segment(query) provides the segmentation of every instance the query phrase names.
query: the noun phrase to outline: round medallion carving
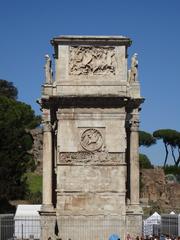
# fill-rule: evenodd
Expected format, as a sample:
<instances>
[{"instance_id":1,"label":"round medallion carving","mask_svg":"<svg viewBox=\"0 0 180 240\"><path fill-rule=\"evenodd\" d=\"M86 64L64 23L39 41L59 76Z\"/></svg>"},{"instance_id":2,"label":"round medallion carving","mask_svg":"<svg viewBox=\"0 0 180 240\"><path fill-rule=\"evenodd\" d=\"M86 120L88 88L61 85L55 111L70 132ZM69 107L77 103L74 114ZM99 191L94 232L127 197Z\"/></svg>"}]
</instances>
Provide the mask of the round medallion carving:
<instances>
[{"instance_id":1,"label":"round medallion carving","mask_svg":"<svg viewBox=\"0 0 180 240\"><path fill-rule=\"evenodd\" d=\"M96 151L100 149L102 147L103 143L103 139L101 134L97 129L91 128L86 130L82 133L80 142L82 147L86 150L89 151Z\"/></svg>"}]
</instances>

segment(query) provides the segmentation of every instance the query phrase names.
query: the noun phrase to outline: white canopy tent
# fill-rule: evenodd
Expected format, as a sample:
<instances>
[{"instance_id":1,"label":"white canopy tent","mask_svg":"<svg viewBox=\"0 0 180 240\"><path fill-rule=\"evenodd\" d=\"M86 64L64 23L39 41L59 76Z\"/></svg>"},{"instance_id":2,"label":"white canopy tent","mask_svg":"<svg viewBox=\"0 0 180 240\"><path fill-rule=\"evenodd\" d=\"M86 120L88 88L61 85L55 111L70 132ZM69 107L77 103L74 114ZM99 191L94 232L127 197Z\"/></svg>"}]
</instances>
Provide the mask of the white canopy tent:
<instances>
[{"instance_id":1,"label":"white canopy tent","mask_svg":"<svg viewBox=\"0 0 180 240\"><path fill-rule=\"evenodd\" d=\"M176 213L173 211L169 213L172 215L174 215Z\"/></svg>"},{"instance_id":2,"label":"white canopy tent","mask_svg":"<svg viewBox=\"0 0 180 240\"><path fill-rule=\"evenodd\" d=\"M161 222L161 216L156 212L154 213L149 217L147 219L143 221L143 228L144 236L154 235L153 234L153 226L156 225L160 224Z\"/></svg>"},{"instance_id":3,"label":"white canopy tent","mask_svg":"<svg viewBox=\"0 0 180 240\"><path fill-rule=\"evenodd\" d=\"M18 205L15 215L14 219L15 221L15 234L14 234L16 238L26 239L31 237L32 238L36 239L40 239L40 217L39 212L41 208L41 205Z\"/></svg>"}]
</instances>

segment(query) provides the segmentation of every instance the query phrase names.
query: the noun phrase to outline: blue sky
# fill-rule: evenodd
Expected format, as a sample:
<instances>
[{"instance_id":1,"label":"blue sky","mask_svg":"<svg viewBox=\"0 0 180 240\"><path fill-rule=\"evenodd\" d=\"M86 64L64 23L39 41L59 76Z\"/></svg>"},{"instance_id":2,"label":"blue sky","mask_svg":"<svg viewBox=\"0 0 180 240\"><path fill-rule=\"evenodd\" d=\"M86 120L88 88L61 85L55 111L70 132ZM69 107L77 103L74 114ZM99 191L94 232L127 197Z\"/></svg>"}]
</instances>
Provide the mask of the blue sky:
<instances>
[{"instance_id":1,"label":"blue sky","mask_svg":"<svg viewBox=\"0 0 180 240\"><path fill-rule=\"evenodd\" d=\"M43 70L44 62L44 55L47 53L52 55L53 51L50 41L54 36L63 35L124 35L130 37L133 43L129 50L129 57L136 51L139 57L139 74L141 85L141 91L142 95L146 100L142 107L141 118L141 129L150 132L160 128L171 128L180 131L180 111L179 102L180 80L180 0L131 0L127 1L117 0L93 0L89 1L85 0L53 0L49 1L45 0L0 0L0 78L12 81L19 91L19 100L23 101L31 105L34 110L39 114L39 107L36 103L36 99L40 97L44 74ZM160 143L155 146L140 150L149 156L153 164L162 164L164 157L164 152L163 145Z\"/></svg>"}]
</instances>

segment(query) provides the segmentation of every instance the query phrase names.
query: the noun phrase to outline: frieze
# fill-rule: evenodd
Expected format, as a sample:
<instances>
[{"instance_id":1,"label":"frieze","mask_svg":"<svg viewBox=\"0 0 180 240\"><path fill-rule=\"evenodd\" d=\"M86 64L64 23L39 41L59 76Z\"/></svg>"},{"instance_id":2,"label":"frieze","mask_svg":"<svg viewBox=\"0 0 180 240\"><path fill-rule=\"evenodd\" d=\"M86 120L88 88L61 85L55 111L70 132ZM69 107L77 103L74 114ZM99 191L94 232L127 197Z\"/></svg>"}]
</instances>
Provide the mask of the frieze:
<instances>
[{"instance_id":1,"label":"frieze","mask_svg":"<svg viewBox=\"0 0 180 240\"><path fill-rule=\"evenodd\" d=\"M125 164L125 153L117 153L99 152L94 152L96 153L90 152L60 152L58 156L59 157L58 162L59 165L85 165L83 164L90 165L116 165Z\"/></svg>"},{"instance_id":2,"label":"frieze","mask_svg":"<svg viewBox=\"0 0 180 240\"><path fill-rule=\"evenodd\" d=\"M115 51L114 47L91 47L73 46L75 47L70 47L69 69L69 74L72 75L115 75L116 65L115 55Z\"/></svg>"}]
</instances>

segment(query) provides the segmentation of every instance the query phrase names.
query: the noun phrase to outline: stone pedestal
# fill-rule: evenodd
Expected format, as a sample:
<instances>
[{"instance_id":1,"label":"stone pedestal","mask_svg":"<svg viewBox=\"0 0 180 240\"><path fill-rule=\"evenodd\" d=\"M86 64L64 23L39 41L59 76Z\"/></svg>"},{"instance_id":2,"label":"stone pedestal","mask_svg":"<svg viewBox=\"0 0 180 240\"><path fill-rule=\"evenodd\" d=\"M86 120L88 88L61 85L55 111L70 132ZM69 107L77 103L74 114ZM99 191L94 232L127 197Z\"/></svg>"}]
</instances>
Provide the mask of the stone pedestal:
<instances>
[{"instance_id":1,"label":"stone pedestal","mask_svg":"<svg viewBox=\"0 0 180 240\"><path fill-rule=\"evenodd\" d=\"M58 231L56 232L57 219L56 218L56 212L54 211L50 211L50 209L47 210L49 211L45 211L43 208L41 212L40 211L41 219L41 239L45 240L46 238L46 240L51 239L53 240L57 239Z\"/></svg>"}]
</instances>

